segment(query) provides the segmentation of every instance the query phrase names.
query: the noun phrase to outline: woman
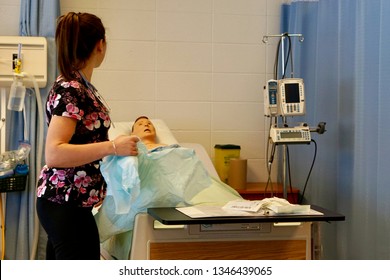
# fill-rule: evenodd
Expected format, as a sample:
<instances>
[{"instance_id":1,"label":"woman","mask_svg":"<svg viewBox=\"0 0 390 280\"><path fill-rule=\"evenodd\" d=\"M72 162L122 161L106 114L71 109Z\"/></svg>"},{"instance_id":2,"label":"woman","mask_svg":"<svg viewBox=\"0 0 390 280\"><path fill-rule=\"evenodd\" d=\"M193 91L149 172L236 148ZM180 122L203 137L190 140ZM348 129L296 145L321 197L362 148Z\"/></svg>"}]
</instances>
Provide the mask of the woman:
<instances>
[{"instance_id":1,"label":"woman","mask_svg":"<svg viewBox=\"0 0 390 280\"><path fill-rule=\"evenodd\" d=\"M94 68L99 67L105 57L106 49L105 29L100 19L92 14L71 12L58 18L55 38L57 47L60 75L55 82L47 98L46 111L48 126L45 151L46 164L43 168L38 182L37 195L37 211L39 219L48 236L46 259L100 259L100 246L98 230L91 210L97 204L102 202L106 192L106 186L100 170L100 159L109 155L134 156L138 154L136 143L139 138L132 136L119 136L113 141L108 141L108 130L111 124L108 108L100 97L94 86L90 83Z\"/></svg>"}]
</instances>

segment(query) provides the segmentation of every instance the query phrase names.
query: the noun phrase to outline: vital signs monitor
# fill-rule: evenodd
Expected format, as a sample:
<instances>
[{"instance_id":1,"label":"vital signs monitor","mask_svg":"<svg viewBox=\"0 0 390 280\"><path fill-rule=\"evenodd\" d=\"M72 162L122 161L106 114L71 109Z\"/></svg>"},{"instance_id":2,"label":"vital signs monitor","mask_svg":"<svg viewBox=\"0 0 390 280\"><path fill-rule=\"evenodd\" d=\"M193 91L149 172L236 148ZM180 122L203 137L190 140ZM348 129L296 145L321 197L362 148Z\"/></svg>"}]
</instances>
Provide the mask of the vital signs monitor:
<instances>
[{"instance_id":1,"label":"vital signs monitor","mask_svg":"<svg viewBox=\"0 0 390 280\"><path fill-rule=\"evenodd\" d=\"M303 79L297 78L287 78L278 80L278 96L279 110L278 114L282 116L290 116L305 115L305 103L304 84Z\"/></svg>"}]
</instances>

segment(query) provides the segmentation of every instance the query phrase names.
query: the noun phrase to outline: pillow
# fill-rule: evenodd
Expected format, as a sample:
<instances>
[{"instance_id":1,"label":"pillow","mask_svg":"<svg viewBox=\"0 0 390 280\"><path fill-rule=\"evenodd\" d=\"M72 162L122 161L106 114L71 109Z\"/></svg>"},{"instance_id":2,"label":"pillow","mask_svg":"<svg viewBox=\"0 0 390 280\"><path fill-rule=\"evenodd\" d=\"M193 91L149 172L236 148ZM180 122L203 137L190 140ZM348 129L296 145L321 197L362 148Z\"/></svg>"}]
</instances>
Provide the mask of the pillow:
<instances>
[{"instance_id":1,"label":"pillow","mask_svg":"<svg viewBox=\"0 0 390 280\"><path fill-rule=\"evenodd\" d=\"M156 143L162 143L170 145L173 144L178 144L178 142L164 121L160 119L150 119L154 126L155 126L157 137L156 141L158 142ZM114 122L109 131L109 139L112 140L116 138L117 136L122 135L130 135L131 133L131 129L134 122L135 121L129 121L127 122Z\"/></svg>"}]
</instances>

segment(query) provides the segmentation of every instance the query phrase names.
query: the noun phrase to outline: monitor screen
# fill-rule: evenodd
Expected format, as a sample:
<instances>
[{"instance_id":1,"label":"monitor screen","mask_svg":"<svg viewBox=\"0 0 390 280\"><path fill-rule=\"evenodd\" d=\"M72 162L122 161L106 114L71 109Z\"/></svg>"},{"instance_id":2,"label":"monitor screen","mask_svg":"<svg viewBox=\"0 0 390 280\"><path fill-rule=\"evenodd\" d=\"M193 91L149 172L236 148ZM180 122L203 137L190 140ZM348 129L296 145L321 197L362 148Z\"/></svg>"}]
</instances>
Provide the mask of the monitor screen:
<instances>
[{"instance_id":1,"label":"monitor screen","mask_svg":"<svg viewBox=\"0 0 390 280\"><path fill-rule=\"evenodd\" d=\"M286 103L298 103L300 102L299 83L285 83L285 97Z\"/></svg>"}]
</instances>

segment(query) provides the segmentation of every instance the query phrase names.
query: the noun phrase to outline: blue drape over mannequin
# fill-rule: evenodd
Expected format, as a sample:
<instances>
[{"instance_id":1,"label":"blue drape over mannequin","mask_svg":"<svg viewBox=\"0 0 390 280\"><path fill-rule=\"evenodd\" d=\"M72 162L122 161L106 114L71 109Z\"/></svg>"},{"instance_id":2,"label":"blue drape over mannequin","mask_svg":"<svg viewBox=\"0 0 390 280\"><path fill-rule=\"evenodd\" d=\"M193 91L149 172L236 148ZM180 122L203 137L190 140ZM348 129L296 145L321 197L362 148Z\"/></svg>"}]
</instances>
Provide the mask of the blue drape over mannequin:
<instances>
[{"instance_id":1,"label":"blue drape over mannequin","mask_svg":"<svg viewBox=\"0 0 390 280\"><path fill-rule=\"evenodd\" d=\"M10 123L7 127L8 143L8 150L16 149L20 140L27 140L29 141L32 147L28 162L30 170L27 186L25 192L8 193L6 203L6 259L24 259L37 258L37 243L39 224L36 216L35 205L35 194L38 171L42 167L43 163L37 161L37 146L43 143L37 143L37 131L39 126L38 121L43 121L38 118L35 94L26 94L25 108L26 122L24 121L23 114L19 112L10 112ZM48 45L48 76L47 87L40 90L42 101L44 104L48 92L56 76L56 52L54 40L56 20L60 13L60 8L59 1L55 0L20 0L20 21L19 36L37 36L46 37ZM27 139L24 136L24 129L26 129L26 135Z\"/></svg>"},{"instance_id":2,"label":"blue drape over mannequin","mask_svg":"<svg viewBox=\"0 0 390 280\"><path fill-rule=\"evenodd\" d=\"M294 1L289 5L284 5L282 11L282 32L302 33L306 39L302 44L294 43L294 76L305 79L305 91L307 114L303 119L313 126L324 120L327 124L327 132L320 136L313 135L318 142L318 156L305 197L309 204L315 204L338 211L346 216L346 221L329 225L321 225L324 259L390 259L390 220L388 216L390 212L390 190L387 176L390 169L389 127L387 118L390 96L388 92L390 77L390 34L387 29L390 24L390 0L345 0L341 1L309 0L305 1ZM313 155L313 148L306 146L291 147L290 157L300 164L292 165L293 185L303 185L311 162Z\"/></svg>"}]
</instances>

